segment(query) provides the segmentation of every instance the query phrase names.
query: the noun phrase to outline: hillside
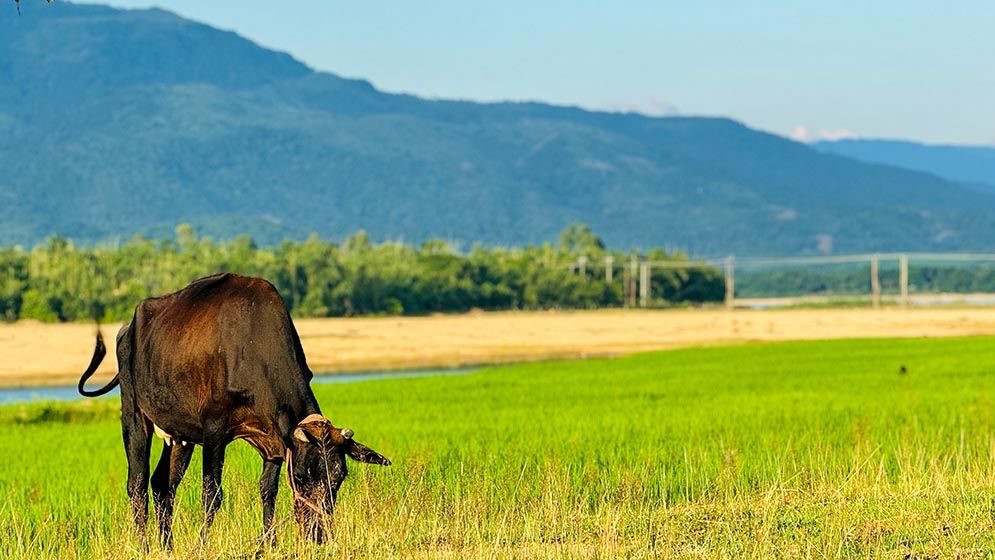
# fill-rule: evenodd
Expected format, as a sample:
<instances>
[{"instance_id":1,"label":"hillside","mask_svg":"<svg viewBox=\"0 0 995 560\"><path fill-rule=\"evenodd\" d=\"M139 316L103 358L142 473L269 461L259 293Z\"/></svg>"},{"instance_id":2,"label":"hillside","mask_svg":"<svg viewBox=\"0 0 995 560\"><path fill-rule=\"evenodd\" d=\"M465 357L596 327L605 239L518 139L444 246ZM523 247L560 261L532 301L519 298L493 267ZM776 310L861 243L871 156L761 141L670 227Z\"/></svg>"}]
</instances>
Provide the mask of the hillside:
<instances>
[{"instance_id":1,"label":"hillside","mask_svg":"<svg viewBox=\"0 0 995 560\"><path fill-rule=\"evenodd\" d=\"M813 253L876 250L995 250L995 198L927 174L858 162L752 129L727 119L690 117L651 118L529 103L482 103L431 100L380 92L367 82L314 71L288 55L264 49L240 37L157 10L131 11L61 3L26 5L20 18L12 8L0 14L0 244L34 244L55 233L88 242L125 238L137 233L168 236L179 221L193 223L201 233L225 237L247 232L266 244L315 232L335 240L363 228L374 237L417 241L432 237L491 244L520 244L552 240L569 222L585 221L613 247L666 246L703 254Z\"/></svg>"},{"instance_id":2,"label":"hillside","mask_svg":"<svg viewBox=\"0 0 995 560\"><path fill-rule=\"evenodd\" d=\"M883 164L931 173L948 180L962 183L977 190L988 193L995 193L995 147L981 146L939 145L897 140L849 139L836 141L826 141L813 144L820 151L836 154L866 162Z\"/></svg>"}]
</instances>

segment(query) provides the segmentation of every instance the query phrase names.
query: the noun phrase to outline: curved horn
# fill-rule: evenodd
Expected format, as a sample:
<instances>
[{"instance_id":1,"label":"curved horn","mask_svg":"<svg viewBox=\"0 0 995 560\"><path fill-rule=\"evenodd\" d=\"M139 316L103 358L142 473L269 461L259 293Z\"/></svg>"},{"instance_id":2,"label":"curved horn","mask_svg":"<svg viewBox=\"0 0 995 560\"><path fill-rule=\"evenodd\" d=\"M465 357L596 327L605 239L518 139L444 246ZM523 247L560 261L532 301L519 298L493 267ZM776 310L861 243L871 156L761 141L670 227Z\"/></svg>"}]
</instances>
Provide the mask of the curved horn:
<instances>
[{"instance_id":1,"label":"curved horn","mask_svg":"<svg viewBox=\"0 0 995 560\"><path fill-rule=\"evenodd\" d=\"M309 415L300 421L297 425L301 425L313 423L330 423L330 421L326 418L320 414L314 413Z\"/></svg>"},{"instance_id":2,"label":"curved horn","mask_svg":"<svg viewBox=\"0 0 995 560\"><path fill-rule=\"evenodd\" d=\"M300 427L294 428L293 434L293 438L303 443L308 443L309 441L304 430Z\"/></svg>"},{"instance_id":3,"label":"curved horn","mask_svg":"<svg viewBox=\"0 0 995 560\"><path fill-rule=\"evenodd\" d=\"M348 440L352 438L354 434L353 430L352 430L348 428L345 428L341 430L341 434L344 439Z\"/></svg>"},{"instance_id":4,"label":"curved horn","mask_svg":"<svg viewBox=\"0 0 995 560\"><path fill-rule=\"evenodd\" d=\"M331 427L331 422L326 418L318 413L314 413L307 416L299 422L293 431L293 438L303 443L308 443L311 441L308 437L307 431L312 431L311 435L317 437L315 430L320 430L326 426ZM321 427L315 426L320 425Z\"/></svg>"}]
</instances>

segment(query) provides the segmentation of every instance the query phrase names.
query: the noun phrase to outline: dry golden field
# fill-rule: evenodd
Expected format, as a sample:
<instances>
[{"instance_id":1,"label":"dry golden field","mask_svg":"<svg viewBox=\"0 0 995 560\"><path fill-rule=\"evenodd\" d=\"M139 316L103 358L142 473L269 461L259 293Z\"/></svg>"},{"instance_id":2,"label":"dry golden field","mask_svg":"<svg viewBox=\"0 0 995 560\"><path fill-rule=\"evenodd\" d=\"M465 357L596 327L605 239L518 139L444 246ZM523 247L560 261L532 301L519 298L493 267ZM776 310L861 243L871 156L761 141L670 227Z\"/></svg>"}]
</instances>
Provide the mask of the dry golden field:
<instances>
[{"instance_id":1,"label":"dry golden field","mask_svg":"<svg viewBox=\"0 0 995 560\"><path fill-rule=\"evenodd\" d=\"M995 308L889 309L709 310L529 312L478 313L421 317L303 319L296 321L311 368L317 372L331 372L448 367L547 359L621 355L641 351L723 343L781 340L804 340L861 337L936 337L995 334ZM75 382L91 358L95 326L86 324L46 324L24 322L0 325L0 386L57 384ZM119 325L102 326L110 348L97 380L109 378L114 373L113 340Z\"/></svg>"}]
</instances>

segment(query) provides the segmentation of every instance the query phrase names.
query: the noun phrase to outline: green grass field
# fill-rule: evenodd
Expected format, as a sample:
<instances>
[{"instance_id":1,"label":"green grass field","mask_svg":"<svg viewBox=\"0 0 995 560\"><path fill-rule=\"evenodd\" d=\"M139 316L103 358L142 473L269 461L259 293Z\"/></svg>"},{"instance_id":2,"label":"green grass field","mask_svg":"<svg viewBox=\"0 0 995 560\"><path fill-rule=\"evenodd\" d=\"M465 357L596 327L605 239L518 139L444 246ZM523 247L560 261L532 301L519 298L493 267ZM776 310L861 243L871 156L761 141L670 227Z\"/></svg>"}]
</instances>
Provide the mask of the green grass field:
<instances>
[{"instance_id":1,"label":"green grass field","mask_svg":"<svg viewBox=\"0 0 995 560\"><path fill-rule=\"evenodd\" d=\"M609 360L545 363L492 368L462 376L386 380L314 387L328 417L356 430L358 439L395 460L391 468L354 465L340 496L334 541L319 548L301 544L291 518L287 486L282 483L279 507L279 543L273 557L466 557L987 558L995 556L995 340L987 338L926 340L853 340L736 346L669 351ZM114 399L97 402L0 407L0 556L12 558L129 558L144 555L130 537L123 454ZM257 487L260 461L246 444L230 446L224 480L226 496L207 550L198 549L200 467L197 455L177 498L176 557L243 557L253 554L260 526ZM167 557L153 547L150 557Z\"/></svg>"}]
</instances>

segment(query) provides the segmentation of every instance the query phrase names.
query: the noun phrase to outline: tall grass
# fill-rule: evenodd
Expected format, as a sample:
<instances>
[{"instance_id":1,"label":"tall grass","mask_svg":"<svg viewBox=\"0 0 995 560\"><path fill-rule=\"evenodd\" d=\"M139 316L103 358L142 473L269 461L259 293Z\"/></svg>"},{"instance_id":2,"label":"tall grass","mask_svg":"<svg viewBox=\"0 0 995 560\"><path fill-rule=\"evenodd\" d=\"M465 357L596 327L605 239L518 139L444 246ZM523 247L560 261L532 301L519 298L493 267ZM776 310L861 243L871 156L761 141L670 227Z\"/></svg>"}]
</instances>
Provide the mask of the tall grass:
<instances>
[{"instance_id":1,"label":"tall grass","mask_svg":"<svg viewBox=\"0 0 995 560\"><path fill-rule=\"evenodd\" d=\"M338 424L354 428L360 440L395 460L388 469L352 464L335 516L335 539L319 548L301 542L292 521L285 483L278 506L279 538L273 557L729 557L937 557L992 557L995 539L995 339L969 338L937 340L857 340L751 345L671 351L611 360L544 363L494 368L463 376L389 380L314 386L326 414ZM0 554L14 558L127 558L146 555L129 535L124 459L114 400L80 403L13 406L0 409ZM261 517L257 491L260 460L246 444L230 446L223 480L227 495L207 549L198 547L200 474L198 453L179 492L176 519L176 556L239 557L254 553ZM149 557L168 556L153 546Z\"/></svg>"}]
</instances>

